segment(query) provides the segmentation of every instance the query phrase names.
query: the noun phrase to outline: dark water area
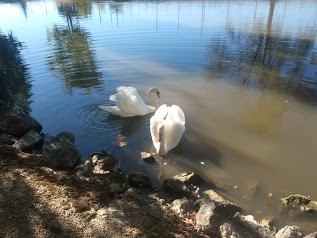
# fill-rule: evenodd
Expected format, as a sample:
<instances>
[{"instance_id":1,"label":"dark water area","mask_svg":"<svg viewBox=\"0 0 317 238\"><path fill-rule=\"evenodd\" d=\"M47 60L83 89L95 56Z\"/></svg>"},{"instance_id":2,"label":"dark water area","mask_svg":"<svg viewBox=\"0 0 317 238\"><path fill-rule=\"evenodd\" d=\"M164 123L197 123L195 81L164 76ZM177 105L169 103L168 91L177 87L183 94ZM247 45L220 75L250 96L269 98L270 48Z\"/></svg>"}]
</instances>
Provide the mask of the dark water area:
<instances>
[{"instance_id":1,"label":"dark water area","mask_svg":"<svg viewBox=\"0 0 317 238\"><path fill-rule=\"evenodd\" d=\"M152 180L158 184L164 179L177 173L190 170L198 173L208 182L215 182L237 188L241 196L233 197L234 201L249 207L257 216L276 215L276 209L268 208L266 204L279 199L279 194L301 193L317 201L317 192L315 188L317 160L317 42L317 1L125 1L0 1L0 104L1 116L18 106L29 112L43 125L44 133L54 135L62 131L72 131L76 137L76 145L85 160L90 153L104 149L111 150L120 161L125 171L139 170L151 176ZM100 109L97 105L113 105L108 97L116 92L116 86L135 86L146 102L146 90L153 86L158 87L161 93L160 103L175 104L182 108L186 117L186 130L178 147L164 159L156 158L157 164L146 164L139 159L142 151L154 152L149 129L151 114L142 117L126 118L115 117ZM248 193L253 184L260 184L263 197L251 199ZM114 142L120 133L124 136L128 146L119 147ZM317 230L314 224L308 223L306 230Z\"/></svg>"},{"instance_id":2,"label":"dark water area","mask_svg":"<svg viewBox=\"0 0 317 238\"><path fill-rule=\"evenodd\" d=\"M22 57L20 52L23 48L23 44L14 37L12 32L6 35L0 33L0 76L0 102L1 114L5 114L9 113L12 109L16 108L20 108L26 111L31 111L30 106L31 89L31 85L29 81L28 66L24 61Z\"/></svg>"}]
</instances>

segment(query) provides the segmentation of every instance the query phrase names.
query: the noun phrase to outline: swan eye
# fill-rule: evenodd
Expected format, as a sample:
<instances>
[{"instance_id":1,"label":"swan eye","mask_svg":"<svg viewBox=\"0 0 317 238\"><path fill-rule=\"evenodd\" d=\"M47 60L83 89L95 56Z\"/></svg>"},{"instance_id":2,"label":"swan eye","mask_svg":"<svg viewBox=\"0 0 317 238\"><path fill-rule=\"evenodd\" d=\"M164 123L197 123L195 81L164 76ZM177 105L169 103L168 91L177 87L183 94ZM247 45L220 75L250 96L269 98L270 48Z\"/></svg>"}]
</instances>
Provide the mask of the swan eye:
<instances>
[{"instance_id":1,"label":"swan eye","mask_svg":"<svg viewBox=\"0 0 317 238\"><path fill-rule=\"evenodd\" d=\"M160 98L160 92L158 90L157 93L156 93L159 98Z\"/></svg>"}]
</instances>

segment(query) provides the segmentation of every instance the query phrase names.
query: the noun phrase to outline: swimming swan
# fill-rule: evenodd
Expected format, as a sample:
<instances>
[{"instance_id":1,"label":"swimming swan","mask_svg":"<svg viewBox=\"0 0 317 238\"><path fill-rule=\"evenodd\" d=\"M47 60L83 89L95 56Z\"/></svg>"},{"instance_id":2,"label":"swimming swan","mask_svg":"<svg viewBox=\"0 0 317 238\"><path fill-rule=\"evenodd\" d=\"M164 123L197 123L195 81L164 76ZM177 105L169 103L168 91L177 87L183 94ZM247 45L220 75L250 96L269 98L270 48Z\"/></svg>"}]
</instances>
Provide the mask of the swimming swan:
<instances>
[{"instance_id":1,"label":"swimming swan","mask_svg":"<svg viewBox=\"0 0 317 238\"><path fill-rule=\"evenodd\" d=\"M165 104L160 106L150 120L150 130L153 143L157 153L160 156L162 156L172 149L177 146L185 130L185 116L182 109L176 105L168 106Z\"/></svg>"},{"instance_id":2,"label":"swimming swan","mask_svg":"<svg viewBox=\"0 0 317 238\"><path fill-rule=\"evenodd\" d=\"M117 89L118 93L110 96L109 100L116 102L116 106L106 106L102 105L97 107L109 112L114 115L123 117L142 116L155 111L157 107L157 105L154 99L154 96L160 97L160 93L157 88L150 88L147 93L148 100L151 104L151 106L145 104L136 89L136 88L132 87L119 86Z\"/></svg>"}]
</instances>

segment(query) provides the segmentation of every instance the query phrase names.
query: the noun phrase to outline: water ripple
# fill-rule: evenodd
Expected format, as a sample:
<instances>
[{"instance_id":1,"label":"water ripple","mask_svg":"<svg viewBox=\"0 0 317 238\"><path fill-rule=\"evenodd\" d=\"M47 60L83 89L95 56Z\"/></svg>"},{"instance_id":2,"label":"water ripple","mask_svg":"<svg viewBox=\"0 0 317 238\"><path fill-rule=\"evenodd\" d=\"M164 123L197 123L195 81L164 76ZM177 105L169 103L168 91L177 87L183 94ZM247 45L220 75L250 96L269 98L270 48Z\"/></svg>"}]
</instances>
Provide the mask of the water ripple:
<instances>
[{"instance_id":1,"label":"water ripple","mask_svg":"<svg viewBox=\"0 0 317 238\"><path fill-rule=\"evenodd\" d=\"M140 116L133 117L123 118L111 115L111 114L101 109L95 104L83 106L80 110L79 108L80 114L80 121L86 126L92 129L96 130L101 131L105 130L120 133L126 136L136 134L142 130L148 129L149 125L149 121L151 114L145 116L139 117Z\"/></svg>"},{"instance_id":2,"label":"water ripple","mask_svg":"<svg viewBox=\"0 0 317 238\"><path fill-rule=\"evenodd\" d=\"M84 125L89 127L89 128L98 130L105 129L113 129L118 127L118 125L109 122L108 115L108 113L102 110L96 104L92 104L90 105L86 105L81 108L80 109L80 120Z\"/></svg>"}]
</instances>

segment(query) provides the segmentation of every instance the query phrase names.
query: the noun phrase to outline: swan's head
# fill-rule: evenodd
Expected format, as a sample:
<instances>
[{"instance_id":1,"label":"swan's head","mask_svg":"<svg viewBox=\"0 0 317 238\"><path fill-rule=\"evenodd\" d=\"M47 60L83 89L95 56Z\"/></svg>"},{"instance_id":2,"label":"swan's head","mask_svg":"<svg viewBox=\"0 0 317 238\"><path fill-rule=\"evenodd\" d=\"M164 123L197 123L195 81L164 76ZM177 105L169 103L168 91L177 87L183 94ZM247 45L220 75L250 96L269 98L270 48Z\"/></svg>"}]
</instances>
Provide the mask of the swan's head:
<instances>
[{"instance_id":1,"label":"swan's head","mask_svg":"<svg viewBox=\"0 0 317 238\"><path fill-rule=\"evenodd\" d=\"M153 94L160 98L160 93L158 89L154 87L153 87L149 89L147 95L148 93L148 96Z\"/></svg>"},{"instance_id":2,"label":"swan's head","mask_svg":"<svg viewBox=\"0 0 317 238\"><path fill-rule=\"evenodd\" d=\"M158 142L161 142L163 137L164 131L164 124L163 123L159 123L157 127L158 136L159 138L158 137Z\"/></svg>"}]
</instances>

